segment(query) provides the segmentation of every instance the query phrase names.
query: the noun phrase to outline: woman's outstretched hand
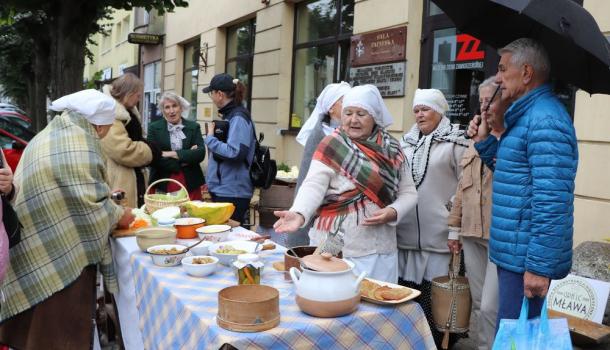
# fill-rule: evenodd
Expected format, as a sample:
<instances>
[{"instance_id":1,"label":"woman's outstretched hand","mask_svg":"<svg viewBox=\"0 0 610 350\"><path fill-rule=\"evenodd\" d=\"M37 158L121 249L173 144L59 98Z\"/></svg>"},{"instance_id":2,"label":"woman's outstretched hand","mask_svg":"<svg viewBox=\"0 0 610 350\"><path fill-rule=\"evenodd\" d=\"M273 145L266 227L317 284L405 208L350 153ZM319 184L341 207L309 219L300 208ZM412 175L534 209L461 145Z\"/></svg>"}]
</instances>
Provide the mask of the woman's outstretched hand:
<instances>
[{"instance_id":1,"label":"woman's outstretched hand","mask_svg":"<svg viewBox=\"0 0 610 350\"><path fill-rule=\"evenodd\" d=\"M397 213L395 209L391 207L385 207L387 208L380 209L374 212L371 216L364 219L363 224L364 226L368 226L384 224L393 221L397 220Z\"/></svg>"},{"instance_id":2,"label":"woman's outstretched hand","mask_svg":"<svg viewBox=\"0 0 610 350\"><path fill-rule=\"evenodd\" d=\"M274 211L274 215L279 218L275 223L273 227L276 232L280 233L284 233L293 232L300 228L304 224L305 220L303 216L299 213L290 211Z\"/></svg>"}]
</instances>

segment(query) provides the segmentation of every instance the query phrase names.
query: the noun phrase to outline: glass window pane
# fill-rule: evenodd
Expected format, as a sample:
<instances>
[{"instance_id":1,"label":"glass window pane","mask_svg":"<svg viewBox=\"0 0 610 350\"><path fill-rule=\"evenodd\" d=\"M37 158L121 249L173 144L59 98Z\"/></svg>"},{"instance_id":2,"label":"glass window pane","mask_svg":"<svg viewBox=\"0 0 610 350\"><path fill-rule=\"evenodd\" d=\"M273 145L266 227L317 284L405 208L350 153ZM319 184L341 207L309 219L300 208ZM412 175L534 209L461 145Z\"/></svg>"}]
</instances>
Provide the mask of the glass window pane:
<instances>
[{"instance_id":1,"label":"glass window pane","mask_svg":"<svg viewBox=\"0 0 610 350\"><path fill-rule=\"evenodd\" d=\"M238 79L245 85L246 89L246 95L243 102L245 107L247 108L251 107L248 104L249 98L251 91L251 83L250 78L251 64L252 60L249 58L245 59L239 60L227 63L226 67L226 71L234 77Z\"/></svg>"},{"instance_id":2,"label":"glass window pane","mask_svg":"<svg viewBox=\"0 0 610 350\"><path fill-rule=\"evenodd\" d=\"M196 120L198 75L199 69L199 40L192 41L194 42L189 43L184 46L183 86L182 95L191 105L190 111L188 119Z\"/></svg>"},{"instance_id":3,"label":"glass window pane","mask_svg":"<svg viewBox=\"0 0 610 350\"><path fill-rule=\"evenodd\" d=\"M154 63L155 67L154 88L156 89L159 89L161 85L161 65L160 61Z\"/></svg>"},{"instance_id":4,"label":"glass window pane","mask_svg":"<svg viewBox=\"0 0 610 350\"><path fill-rule=\"evenodd\" d=\"M335 0L319 0L301 3L297 5L297 43L301 43L337 35L337 12Z\"/></svg>"},{"instance_id":5,"label":"glass window pane","mask_svg":"<svg viewBox=\"0 0 610 350\"><path fill-rule=\"evenodd\" d=\"M429 7L428 15L431 16L442 14L444 13L437 5L432 2L433 1L428 0Z\"/></svg>"},{"instance_id":6,"label":"glass window pane","mask_svg":"<svg viewBox=\"0 0 610 350\"><path fill-rule=\"evenodd\" d=\"M251 23L250 21L246 23L238 26L229 28L227 32L227 59L229 59L241 55L249 54L253 52L253 45L252 40L253 36Z\"/></svg>"},{"instance_id":7,"label":"glass window pane","mask_svg":"<svg viewBox=\"0 0 610 350\"><path fill-rule=\"evenodd\" d=\"M296 50L293 76L294 82L293 99L292 103L293 107L291 115L290 127L295 128L299 128L303 124L315 107L317 97L324 87L328 84L334 81L333 77L335 57L335 45L323 45L325 46L313 47Z\"/></svg>"},{"instance_id":8,"label":"glass window pane","mask_svg":"<svg viewBox=\"0 0 610 350\"><path fill-rule=\"evenodd\" d=\"M341 21L341 33L353 33L354 6L354 0L342 0Z\"/></svg>"}]
</instances>

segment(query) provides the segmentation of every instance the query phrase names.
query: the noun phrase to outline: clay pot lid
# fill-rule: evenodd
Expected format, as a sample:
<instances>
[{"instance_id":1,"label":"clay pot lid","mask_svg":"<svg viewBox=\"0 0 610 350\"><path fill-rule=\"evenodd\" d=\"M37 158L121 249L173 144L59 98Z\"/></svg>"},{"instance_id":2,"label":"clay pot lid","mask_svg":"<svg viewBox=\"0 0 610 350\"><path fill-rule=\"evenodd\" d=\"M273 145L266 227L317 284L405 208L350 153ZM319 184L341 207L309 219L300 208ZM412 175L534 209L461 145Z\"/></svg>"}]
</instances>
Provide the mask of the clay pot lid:
<instances>
[{"instance_id":1,"label":"clay pot lid","mask_svg":"<svg viewBox=\"0 0 610 350\"><path fill-rule=\"evenodd\" d=\"M329 253L323 252L325 253L308 255L302 258L301 258L308 269L309 269L321 272L337 272L349 270L350 266L343 260L333 256Z\"/></svg>"}]
</instances>

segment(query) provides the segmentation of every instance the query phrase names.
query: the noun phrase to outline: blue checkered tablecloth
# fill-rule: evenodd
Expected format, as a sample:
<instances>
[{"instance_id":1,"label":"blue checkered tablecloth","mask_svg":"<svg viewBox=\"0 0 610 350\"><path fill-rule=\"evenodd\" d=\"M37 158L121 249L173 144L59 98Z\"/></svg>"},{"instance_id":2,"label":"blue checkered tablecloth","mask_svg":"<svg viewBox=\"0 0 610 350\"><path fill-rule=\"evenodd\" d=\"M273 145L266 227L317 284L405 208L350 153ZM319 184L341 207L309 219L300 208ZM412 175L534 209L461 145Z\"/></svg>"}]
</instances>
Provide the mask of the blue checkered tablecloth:
<instances>
[{"instance_id":1,"label":"blue checkered tablecloth","mask_svg":"<svg viewBox=\"0 0 610 350\"><path fill-rule=\"evenodd\" d=\"M218 326L216 322L218 291L225 287L237 284L233 269L220 265L215 273L207 277L199 278L188 276L181 266L171 267L160 267L153 265L151 257L139 251L132 255L130 261L135 281L136 302L139 313L139 324L146 349L217 349L227 343L241 350L254 349L436 349L422 309L417 303L409 302L394 306L383 306L362 302L356 312L350 315L336 318L318 318L309 316L301 312L295 302L292 282L285 280L284 273L275 271L271 265L274 261L283 261L283 251L278 249L261 254L266 264L261 283L279 289L281 321L277 327L267 331L255 333L239 333L226 330Z\"/></svg>"}]
</instances>

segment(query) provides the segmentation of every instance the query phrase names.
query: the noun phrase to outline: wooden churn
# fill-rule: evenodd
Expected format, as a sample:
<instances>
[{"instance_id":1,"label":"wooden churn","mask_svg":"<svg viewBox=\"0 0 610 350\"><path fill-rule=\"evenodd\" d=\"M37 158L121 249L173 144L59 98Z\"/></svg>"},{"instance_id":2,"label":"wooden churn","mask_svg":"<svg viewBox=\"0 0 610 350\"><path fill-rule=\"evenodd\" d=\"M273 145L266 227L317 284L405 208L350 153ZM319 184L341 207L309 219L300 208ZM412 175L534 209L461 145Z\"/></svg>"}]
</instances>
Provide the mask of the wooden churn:
<instances>
[{"instance_id":1,"label":"wooden churn","mask_svg":"<svg viewBox=\"0 0 610 350\"><path fill-rule=\"evenodd\" d=\"M461 257L460 253L454 253L449 264L449 271L448 276L437 277L432 280L431 293L432 314L435 325L438 330L444 333L442 344L442 349L448 349L449 333L464 333L468 331L471 311L471 298L469 285L467 277L459 276Z\"/></svg>"}]
</instances>

